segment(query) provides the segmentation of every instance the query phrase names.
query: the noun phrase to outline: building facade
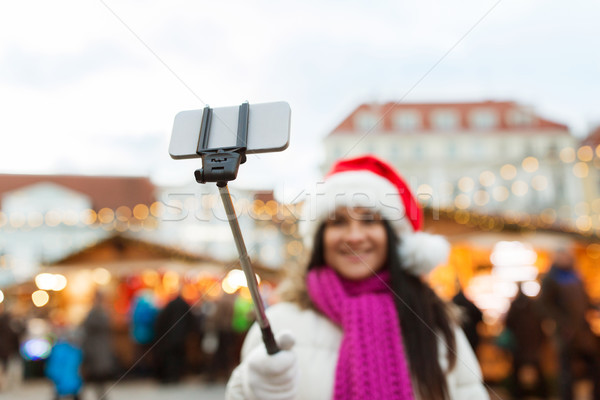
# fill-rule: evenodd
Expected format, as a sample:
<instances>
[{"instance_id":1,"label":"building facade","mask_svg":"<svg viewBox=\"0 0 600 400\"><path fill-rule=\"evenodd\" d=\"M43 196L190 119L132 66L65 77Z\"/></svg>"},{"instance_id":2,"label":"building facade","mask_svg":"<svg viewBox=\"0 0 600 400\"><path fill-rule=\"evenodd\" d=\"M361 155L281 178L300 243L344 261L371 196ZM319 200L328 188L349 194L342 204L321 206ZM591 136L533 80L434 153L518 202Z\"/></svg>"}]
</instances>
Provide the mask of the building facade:
<instances>
[{"instance_id":1,"label":"building facade","mask_svg":"<svg viewBox=\"0 0 600 400\"><path fill-rule=\"evenodd\" d=\"M565 160L577 150L577 142L565 125L542 118L529 107L512 102L485 101L468 103L412 103L361 104L327 136L324 142L325 154L323 169L327 170L336 159L368 153L375 154L387 160L399 169L421 202L430 207L467 209L485 213L546 214L547 218L574 223L577 217L577 205L583 201L583 184L573 173L573 166Z\"/></svg>"}]
</instances>

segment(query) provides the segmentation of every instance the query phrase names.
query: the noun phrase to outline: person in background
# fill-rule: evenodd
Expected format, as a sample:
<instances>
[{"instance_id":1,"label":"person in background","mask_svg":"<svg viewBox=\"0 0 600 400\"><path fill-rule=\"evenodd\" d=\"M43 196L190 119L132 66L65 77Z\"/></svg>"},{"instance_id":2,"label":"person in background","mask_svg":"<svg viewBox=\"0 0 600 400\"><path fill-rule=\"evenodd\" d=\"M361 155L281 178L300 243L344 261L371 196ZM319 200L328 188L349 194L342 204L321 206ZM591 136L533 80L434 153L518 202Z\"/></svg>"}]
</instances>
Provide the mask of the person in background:
<instances>
[{"instance_id":1,"label":"person in background","mask_svg":"<svg viewBox=\"0 0 600 400\"><path fill-rule=\"evenodd\" d=\"M153 376L155 373L155 363L152 357L152 353L150 350L155 338L155 324L157 315L159 310L155 303L155 298L151 289L142 289L136 293L132 301L130 321L130 333L135 346L135 359L138 360L134 370L137 375L144 377Z\"/></svg>"},{"instance_id":2,"label":"person in background","mask_svg":"<svg viewBox=\"0 0 600 400\"><path fill-rule=\"evenodd\" d=\"M182 378L186 365L187 360L186 355L186 348L187 338L194 328L194 321L189 304L184 300L179 292L159 313L156 319L155 332L156 330L155 358L158 377L162 383L173 383L177 382Z\"/></svg>"},{"instance_id":3,"label":"person in background","mask_svg":"<svg viewBox=\"0 0 600 400\"><path fill-rule=\"evenodd\" d=\"M19 321L13 317L9 311L5 309L5 304L0 302L0 391L8 390L18 384L22 376L22 361L19 352L20 338L24 330Z\"/></svg>"},{"instance_id":4,"label":"person in background","mask_svg":"<svg viewBox=\"0 0 600 400\"><path fill-rule=\"evenodd\" d=\"M600 357L597 339L592 331L585 315L592 307L583 283L574 269L574 257L569 250L562 248L556 251L552 266L542 280L540 297L545 316L555 323L554 340L558 352L559 370L558 377L561 400L573 400L573 387L575 378L572 363L576 360L583 361L594 386L592 399L600 400Z\"/></svg>"},{"instance_id":5,"label":"person in background","mask_svg":"<svg viewBox=\"0 0 600 400\"><path fill-rule=\"evenodd\" d=\"M272 356L267 354L256 323L249 331L242 352L242 362L234 371L227 385L226 396L228 400L248 399L279 400L371 399L474 400L488 399L477 360L463 332L449 311L449 306L429 287L424 278L433 268L446 261L450 245L442 237L421 232L423 218L416 201L405 182L390 165L370 155L338 161L327 176L321 190L303 205L302 231L312 251L309 262L296 281L283 284L282 302L268 307L267 313L281 350Z\"/></svg>"},{"instance_id":6,"label":"person in background","mask_svg":"<svg viewBox=\"0 0 600 400\"><path fill-rule=\"evenodd\" d=\"M528 396L535 396L542 399L548 399L548 391L542 368L542 350L546 338L543 331L539 305L536 299L525 295L522 289L522 284L519 284L517 295L513 300L505 318L505 328L509 330L513 340L511 349L513 361L513 368L511 380L511 391L514 399L522 399Z\"/></svg>"},{"instance_id":7,"label":"person in background","mask_svg":"<svg viewBox=\"0 0 600 400\"><path fill-rule=\"evenodd\" d=\"M82 366L82 372L86 384L91 386L96 394L96 399L107 400L106 385L111 379L113 379L117 369L116 359L112 343L112 335L110 318L104 306L104 297L101 292L96 292L93 305L82 324L83 335L82 340L83 359Z\"/></svg>"},{"instance_id":8,"label":"person in background","mask_svg":"<svg viewBox=\"0 0 600 400\"><path fill-rule=\"evenodd\" d=\"M457 282L458 290L457 294L453 297L452 302L458 306L461 312L460 324L473 350L476 351L479 343L478 325L483 321L483 315L480 309L470 300L466 296L459 283Z\"/></svg>"},{"instance_id":9,"label":"person in background","mask_svg":"<svg viewBox=\"0 0 600 400\"><path fill-rule=\"evenodd\" d=\"M80 373L80 369L83 358L83 353L78 343L78 339L75 330L71 329L59 335L59 338L52 348L51 352L45 364L45 374L54 383L55 393L54 399L57 400L70 397L74 400L78 400L81 398L80 394L83 383L83 380Z\"/></svg>"}]
</instances>

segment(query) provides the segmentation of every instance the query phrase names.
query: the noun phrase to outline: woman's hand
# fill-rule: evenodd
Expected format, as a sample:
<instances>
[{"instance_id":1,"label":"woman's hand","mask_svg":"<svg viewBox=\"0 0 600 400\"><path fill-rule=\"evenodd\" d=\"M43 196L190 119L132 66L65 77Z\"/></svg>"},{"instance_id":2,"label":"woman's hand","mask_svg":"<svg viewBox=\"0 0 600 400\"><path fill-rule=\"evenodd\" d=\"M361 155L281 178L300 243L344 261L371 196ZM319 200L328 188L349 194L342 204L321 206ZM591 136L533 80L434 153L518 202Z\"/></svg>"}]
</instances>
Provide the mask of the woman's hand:
<instances>
[{"instance_id":1,"label":"woman's hand","mask_svg":"<svg viewBox=\"0 0 600 400\"><path fill-rule=\"evenodd\" d=\"M257 400L292 400L296 397L298 382L298 373L296 356L291 350L295 341L290 332L283 332L278 335L276 340L281 350L277 353L273 355L268 355L264 346L260 346L252 351L248 356L246 363L246 372L244 375L244 384L245 392Z\"/></svg>"}]
</instances>

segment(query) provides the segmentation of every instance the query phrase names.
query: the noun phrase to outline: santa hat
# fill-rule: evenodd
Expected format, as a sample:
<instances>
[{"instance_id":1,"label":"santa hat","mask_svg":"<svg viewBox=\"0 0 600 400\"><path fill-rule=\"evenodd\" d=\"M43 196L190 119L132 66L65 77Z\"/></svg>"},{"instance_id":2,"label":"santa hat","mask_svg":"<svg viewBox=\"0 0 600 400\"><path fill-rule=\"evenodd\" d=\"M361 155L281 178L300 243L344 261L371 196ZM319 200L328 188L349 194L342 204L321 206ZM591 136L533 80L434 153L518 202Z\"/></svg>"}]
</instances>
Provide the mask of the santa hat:
<instances>
[{"instance_id":1,"label":"santa hat","mask_svg":"<svg viewBox=\"0 0 600 400\"><path fill-rule=\"evenodd\" d=\"M303 215L300 225L307 246L311 246L315 234L321 224L329 218L333 217L337 208L342 207L352 208L363 207L377 213L390 223L400 239L399 252L403 267L409 272L416 275L425 275L437 266L447 261L450 245L442 236L421 232L423 221L423 214L409 187L393 167L378 158L371 156L362 156L355 158L341 160L335 163L323 182L320 182L303 207Z\"/></svg>"}]
</instances>

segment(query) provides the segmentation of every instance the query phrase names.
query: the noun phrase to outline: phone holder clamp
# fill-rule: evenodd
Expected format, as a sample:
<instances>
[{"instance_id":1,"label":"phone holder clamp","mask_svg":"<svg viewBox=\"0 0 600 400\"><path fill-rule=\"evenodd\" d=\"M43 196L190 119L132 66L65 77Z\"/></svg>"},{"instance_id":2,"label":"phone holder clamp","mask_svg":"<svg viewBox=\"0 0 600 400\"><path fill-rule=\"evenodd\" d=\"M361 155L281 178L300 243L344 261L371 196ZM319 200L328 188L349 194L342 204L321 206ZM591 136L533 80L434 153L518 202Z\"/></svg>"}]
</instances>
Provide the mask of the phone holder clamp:
<instances>
[{"instance_id":1,"label":"phone holder clamp","mask_svg":"<svg viewBox=\"0 0 600 400\"><path fill-rule=\"evenodd\" d=\"M240 164L243 164L246 160L246 154L248 134L249 112L249 102L244 102L239 108L239 112L237 134L237 141L236 146L228 148L220 148L212 149L208 148L210 133L210 128L212 117L212 109L207 105L203 112L197 149L197 153L202 159L202 168L193 172L197 183L217 182L217 186L222 187L229 181L236 179Z\"/></svg>"}]
</instances>

